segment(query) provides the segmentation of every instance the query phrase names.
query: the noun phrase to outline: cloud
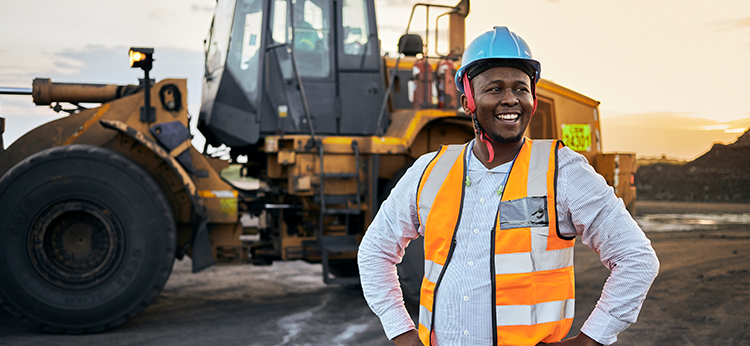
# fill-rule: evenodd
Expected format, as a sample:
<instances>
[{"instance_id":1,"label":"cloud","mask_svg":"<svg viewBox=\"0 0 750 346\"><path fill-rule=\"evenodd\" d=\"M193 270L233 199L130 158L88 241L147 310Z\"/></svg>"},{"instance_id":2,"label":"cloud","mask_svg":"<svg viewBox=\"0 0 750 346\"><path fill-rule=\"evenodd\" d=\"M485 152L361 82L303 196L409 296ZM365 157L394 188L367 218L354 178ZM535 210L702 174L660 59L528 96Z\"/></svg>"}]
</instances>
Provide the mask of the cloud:
<instances>
[{"instance_id":1,"label":"cloud","mask_svg":"<svg viewBox=\"0 0 750 346\"><path fill-rule=\"evenodd\" d=\"M718 28L719 30L724 31L738 29L746 28L750 28L750 17L745 17L747 18L731 19L717 21L710 23L713 26Z\"/></svg>"},{"instance_id":2,"label":"cloud","mask_svg":"<svg viewBox=\"0 0 750 346\"><path fill-rule=\"evenodd\" d=\"M123 46L107 47L96 45L91 45L78 49L67 49L52 53L46 53L51 63L42 67L24 66L10 77L6 73L14 70L0 66L1 86L30 87L34 77L50 78L52 82L115 84L122 85L138 83L138 79L143 77L143 70L130 68L128 57L129 47ZM183 49L166 47L162 48L156 47L154 54L155 62L149 76L157 81L166 78L188 78L188 93L187 98L189 111L196 121L201 99L202 80L204 65L202 52ZM25 132L40 124L60 116L47 108L35 106L32 102L30 96L0 96L0 116L7 118L4 137L6 146ZM202 137L196 134L197 139Z\"/></svg>"},{"instance_id":3,"label":"cloud","mask_svg":"<svg viewBox=\"0 0 750 346\"><path fill-rule=\"evenodd\" d=\"M748 18L737 19L739 20L734 21L734 24L735 28L741 28L750 27L750 17L746 17Z\"/></svg>"},{"instance_id":4,"label":"cloud","mask_svg":"<svg viewBox=\"0 0 750 346\"><path fill-rule=\"evenodd\" d=\"M215 8L214 6L201 4L193 3L190 8L191 11L196 12L213 13Z\"/></svg>"},{"instance_id":5,"label":"cloud","mask_svg":"<svg viewBox=\"0 0 750 346\"><path fill-rule=\"evenodd\" d=\"M173 10L169 10L161 7L157 7L152 9L148 12L147 18L158 22L163 21L177 17L177 14Z\"/></svg>"},{"instance_id":6,"label":"cloud","mask_svg":"<svg viewBox=\"0 0 750 346\"><path fill-rule=\"evenodd\" d=\"M383 24L378 26L378 30L381 32L388 32L403 33L406 27L405 25L385 24Z\"/></svg>"},{"instance_id":7,"label":"cloud","mask_svg":"<svg viewBox=\"0 0 750 346\"><path fill-rule=\"evenodd\" d=\"M142 78L143 72L139 69L130 68L128 57L129 47L125 46L107 47L95 45L90 45L80 49L67 49L54 54L53 65L50 78L62 78L67 79L74 78L79 81L86 82L122 84L136 84L138 78ZM203 73L203 53L184 49L166 47L162 48L155 47L154 56L154 66L150 77L158 79L168 77L177 77L201 80ZM75 73L69 73L71 69L75 69Z\"/></svg>"},{"instance_id":8,"label":"cloud","mask_svg":"<svg viewBox=\"0 0 750 346\"><path fill-rule=\"evenodd\" d=\"M712 144L716 142L731 143L750 126L750 118L742 119L726 122L719 122L715 120L691 117L689 113L662 112L658 113L625 114L614 116L603 115L601 123L603 147L605 151L635 152L639 157L658 157L664 154L668 156L683 159L693 159L711 148Z\"/></svg>"}]
</instances>

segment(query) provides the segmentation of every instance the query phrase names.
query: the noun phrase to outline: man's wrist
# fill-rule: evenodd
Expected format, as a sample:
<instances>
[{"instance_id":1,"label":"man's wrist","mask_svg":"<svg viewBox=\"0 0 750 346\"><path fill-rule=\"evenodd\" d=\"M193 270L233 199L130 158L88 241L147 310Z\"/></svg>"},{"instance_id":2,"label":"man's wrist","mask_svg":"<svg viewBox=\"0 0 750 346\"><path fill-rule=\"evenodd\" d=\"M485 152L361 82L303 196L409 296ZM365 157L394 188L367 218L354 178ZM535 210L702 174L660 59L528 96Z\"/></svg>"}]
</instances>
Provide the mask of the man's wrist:
<instances>
[{"instance_id":1,"label":"man's wrist","mask_svg":"<svg viewBox=\"0 0 750 346\"><path fill-rule=\"evenodd\" d=\"M562 341L555 343L548 344L542 343L537 344L537 346L550 345L555 346L553 345L564 346L602 346L602 344L589 337L580 331L579 334L574 337L566 339Z\"/></svg>"},{"instance_id":2,"label":"man's wrist","mask_svg":"<svg viewBox=\"0 0 750 346\"><path fill-rule=\"evenodd\" d=\"M604 346L600 343L599 343L582 332L578 332L580 333L575 337L582 341L581 345L590 346Z\"/></svg>"},{"instance_id":3,"label":"man's wrist","mask_svg":"<svg viewBox=\"0 0 750 346\"><path fill-rule=\"evenodd\" d=\"M617 337L619 333L627 328L631 324L614 317L601 309L597 305L592 312L581 328L580 332L602 344L607 345L613 344L617 341Z\"/></svg>"},{"instance_id":4,"label":"man's wrist","mask_svg":"<svg viewBox=\"0 0 750 346\"><path fill-rule=\"evenodd\" d=\"M397 346L423 346L419 337L418 331L416 329L412 329L396 337L391 341Z\"/></svg>"}]
</instances>

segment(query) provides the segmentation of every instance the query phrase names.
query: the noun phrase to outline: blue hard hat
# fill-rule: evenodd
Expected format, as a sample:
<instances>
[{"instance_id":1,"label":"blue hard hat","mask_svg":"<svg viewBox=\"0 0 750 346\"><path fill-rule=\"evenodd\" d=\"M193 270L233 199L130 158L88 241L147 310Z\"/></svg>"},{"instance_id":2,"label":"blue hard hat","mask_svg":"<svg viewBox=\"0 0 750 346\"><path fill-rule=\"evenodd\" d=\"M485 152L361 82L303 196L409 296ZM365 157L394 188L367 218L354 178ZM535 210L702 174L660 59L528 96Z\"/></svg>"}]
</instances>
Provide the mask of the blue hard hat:
<instances>
[{"instance_id":1,"label":"blue hard hat","mask_svg":"<svg viewBox=\"0 0 750 346\"><path fill-rule=\"evenodd\" d=\"M464 92L464 85L462 79L465 74L470 71L472 67L477 66L485 62L491 62L494 60L505 60L509 63L515 63L530 76L535 85L540 79L541 64L532 57L531 51L527 43L519 36L511 31L506 27L500 27L496 26L491 30L484 33L472 41L465 50L462 57L462 65L455 75L455 81L456 85L461 92ZM516 65L514 64L507 64L501 62L498 66Z\"/></svg>"}]
</instances>

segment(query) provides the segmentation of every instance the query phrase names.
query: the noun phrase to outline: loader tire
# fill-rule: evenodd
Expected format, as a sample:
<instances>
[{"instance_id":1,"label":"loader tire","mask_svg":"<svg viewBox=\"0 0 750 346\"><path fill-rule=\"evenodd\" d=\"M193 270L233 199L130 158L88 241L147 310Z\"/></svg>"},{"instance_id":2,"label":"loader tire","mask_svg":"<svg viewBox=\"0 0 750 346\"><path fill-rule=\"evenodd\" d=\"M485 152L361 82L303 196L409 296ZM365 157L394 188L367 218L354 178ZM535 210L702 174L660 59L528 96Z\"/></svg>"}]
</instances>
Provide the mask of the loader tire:
<instances>
[{"instance_id":1,"label":"loader tire","mask_svg":"<svg viewBox=\"0 0 750 346\"><path fill-rule=\"evenodd\" d=\"M176 228L171 208L159 187L146 171L125 157L106 149L85 145L71 145L46 149L27 158L7 172L0 180L0 280L0 301L12 313L40 326L45 331L77 334L103 331L122 324L136 315L156 298L170 275L175 256Z\"/></svg>"}]
</instances>

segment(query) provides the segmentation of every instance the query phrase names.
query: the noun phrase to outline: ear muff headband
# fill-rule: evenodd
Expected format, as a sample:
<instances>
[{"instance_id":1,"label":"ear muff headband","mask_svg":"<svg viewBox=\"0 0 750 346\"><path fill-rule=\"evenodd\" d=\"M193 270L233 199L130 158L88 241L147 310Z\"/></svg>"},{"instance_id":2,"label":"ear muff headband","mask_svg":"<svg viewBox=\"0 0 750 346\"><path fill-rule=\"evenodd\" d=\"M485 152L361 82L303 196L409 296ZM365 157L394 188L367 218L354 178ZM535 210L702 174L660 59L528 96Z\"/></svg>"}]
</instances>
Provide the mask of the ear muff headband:
<instances>
[{"instance_id":1,"label":"ear muff headband","mask_svg":"<svg viewBox=\"0 0 750 346\"><path fill-rule=\"evenodd\" d=\"M468 77L468 75L464 74L463 79L464 92L465 92L468 101L467 108L468 111L473 114L474 113L476 109L473 92L473 89Z\"/></svg>"},{"instance_id":2,"label":"ear muff headband","mask_svg":"<svg viewBox=\"0 0 750 346\"><path fill-rule=\"evenodd\" d=\"M476 115L476 106L474 100L473 89L471 84L467 75L464 75L463 79L463 83L464 89L467 99L467 108L474 122L475 131L479 136L479 140L484 143L488 151L488 162L492 162L494 158L494 150L492 145L489 136L485 136L484 131L479 124Z\"/></svg>"}]
</instances>

